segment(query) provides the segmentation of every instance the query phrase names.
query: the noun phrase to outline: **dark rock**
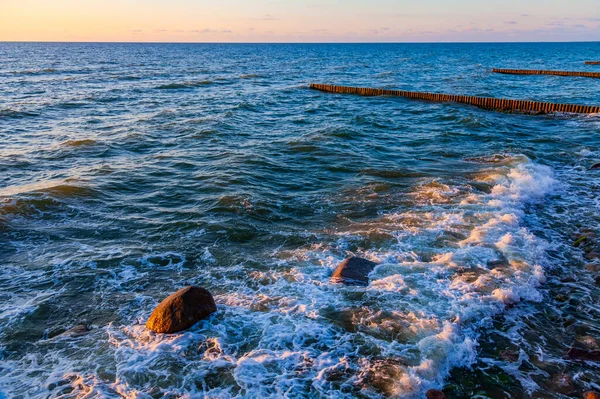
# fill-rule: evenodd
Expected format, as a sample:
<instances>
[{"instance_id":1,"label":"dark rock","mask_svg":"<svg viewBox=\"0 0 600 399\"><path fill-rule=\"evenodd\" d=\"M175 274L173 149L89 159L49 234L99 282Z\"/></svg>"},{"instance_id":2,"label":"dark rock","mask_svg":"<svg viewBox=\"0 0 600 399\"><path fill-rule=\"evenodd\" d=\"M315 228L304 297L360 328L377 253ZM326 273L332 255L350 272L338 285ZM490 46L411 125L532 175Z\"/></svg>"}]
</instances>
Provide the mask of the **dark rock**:
<instances>
[{"instance_id":1,"label":"dark rock","mask_svg":"<svg viewBox=\"0 0 600 399\"><path fill-rule=\"evenodd\" d=\"M175 333L189 328L199 321L206 318L216 311L216 305L210 292L203 288L193 286L189 286L174 293L162 301L155 309L146 323L146 327L151 330L158 333Z\"/></svg>"},{"instance_id":2,"label":"dark rock","mask_svg":"<svg viewBox=\"0 0 600 399\"><path fill-rule=\"evenodd\" d=\"M66 333L74 337L75 337L81 336L87 334L90 330L89 326L88 325L84 323L80 323L67 331Z\"/></svg>"},{"instance_id":3,"label":"dark rock","mask_svg":"<svg viewBox=\"0 0 600 399\"><path fill-rule=\"evenodd\" d=\"M597 163L593 165L589 168L592 170L596 169L600 169L600 163Z\"/></svg>"},{"instance_id":4,"label":"dark rock","mask_svg":"<svg viewBox=\"0 0 600 399\"><path fill-rule=\"evenodd\" d=\"M593 260L600 259L600 252L594 250L585 254L585 258L589 260Z\"/></svg>"},{"instance_id":5,"label":"dark rock","mask_svg":"<svg viewBox=\"0 0 600 399\"><path fill-rule=\"evenodd\" d=\"M600 272L600 264L592 263L586 265L586 270L592 272Z\"/></svg>"},{"instance_id":6,"label":"dark rock","mask_svg":"<svg viewBox=\"0 0 600 399\"><path fill-rule=\"evenodd\" d=\"M564 374L557 374L553 375L550 381L549 387L556 392L566 395L572 394L575 389L571 376Z\"/></svg>"},{"instance_id":7,"label":"dark rock","mask_svg":"<svg viewBox=\"0 0 600 399\"><path fill-rule=\"evenodd\" d=\"M381 392L387 396L392 396L397 395L397 388L398 382L406 375L406 370L403 359L391 359L375 360L372 362L371 367L366 377L366 382L378 391Z\"/></svg>"},{"instance_id":8,"label":"dark rock","mask_svg":"<svg viewBox=\"0 0 600 399\"><path fill-rule=\"evenodd\" d=\"M600 285L600 275L598 275L595 277L595 281L596 285Z\"/></svg>"},{"instance_id":9,"label":"dark rock","mask_svg":"<svg viewBox=\"0 0 600 399\"><path fill-rule=\"evenodd\" d=\"M427 391L426 396L427 399L446 399L446 398L445 394L441 391L439 390L431 389Z\"/></svg>"},{"instance_id":10,"label":"dark rock","mask_svg":"<svg viewBox=\"0 0 600 399\"><path fill-rule=\"evenodd\" d=\"M568 301L569 297L567 295L563 294L559 294L555 296L555 299L560 302L564 302Z\"/></svg>"},{"instance_id":11,"label":"dark rock","mask_svg":"<svg viewBox=\"0 0 600 399\"><path fill-rule=\"evenodd\" d=\"M600 399L600 393L592 391L588 391L583 394L583 399Z\"/></svg>"},{"instance_id":12,"label":"dark rock","mask_svg":"<svg viewBox=\"0 0 600 399\"><path fill-rule=\"evenodd\" d=\"M600 361L600 350L594 350L590 351L583 349L576 348L572 348L568 351L567 355L569 358L577 360Z\"/></svg>"},{"instance_id":13,"label":"dark rock","mask_svg":"<svg viewBox=\"0 0 600 399\"><path fill-rule=\"evenodd\" d=\"M343 261L334 272L331 278L333 283L355 284L362 285L368 285L369 281L368 274L373 270L377 263L375 263L365 259L357 257L352 257Z\"/></svg>"},{"instance_id":14,"label":"dark rock","mask_svg":"<svg viewBox=\"0 0 600 399\"><path fill-rule=\"evenodd\" d=\"M499 352L499 355L503 360L514 363L518 361L519 357L519 352L513 350L507 349Z\"/></svg>"}]
</instances>

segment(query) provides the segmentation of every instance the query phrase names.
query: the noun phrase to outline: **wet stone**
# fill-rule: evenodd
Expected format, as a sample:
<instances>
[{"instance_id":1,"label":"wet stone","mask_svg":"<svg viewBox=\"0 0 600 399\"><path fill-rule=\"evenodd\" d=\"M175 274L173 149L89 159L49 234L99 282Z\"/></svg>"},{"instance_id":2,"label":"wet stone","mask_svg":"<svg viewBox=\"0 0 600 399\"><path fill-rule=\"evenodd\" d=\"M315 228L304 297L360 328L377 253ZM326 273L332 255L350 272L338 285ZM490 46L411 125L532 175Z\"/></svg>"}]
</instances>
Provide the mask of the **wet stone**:
<instances>
[{"instance_id":1,"label":"wet stone","mask_svg":"<svg viewBox=\"0 0 600 399\"><path fill-rule=\"evenodd\" d=\"M331 278L332 283L342 283L352 285L368 285L369 281L369 274L377 264L365 259L357 257L352 257L343 261L334 272Z\"/></svg>"},{"instance_id":2,"label":"wet stone","mask_svg":"<svg viewBox=\"0 0 600 399\"><path fill-rule=\"evenodd\" d=\"M175 333L189 328L199 321L206 318L216 311L216 305L210 292L203 288L190 286L178 291L168 297L159 304L152 313L146 324L147 328L158 333Z\"/></svg>"},{"instance_id":3,"label":"wet stone","mask_svg":"<svg viewBox=\"0 0 600 399\"><path fill-rule=\"evenodd\" d=\"M516 351L506 349L508 350L503 350L499 352L499 354L500 358L506 361L513 363L517 362L519 358L519 353Z\"/></svg>"},{"instance_id":4,"label":"wet stone","mask_svg":"<svg viewBox=\"0 0 600 399\"><path fill-rule=\"evenodd\" d=\"M592 272L600 272L600 264L595 263L591 263L586 265L586 270Z\"/></svg>"},{"instance_id":5,"label":"wet stone","mask_svg":"<svg viewBox=\"0 0 600 399\"><path fill-rule=\"evenodd\" d=\"M553 375L549 383L549 387L555 392L560 393L566 395L572 394L575 389L572 378L567 374L563 373L561 374L557 374Z\"/></svg>"},{"instance_id":6,"label":"wet stone","mask_svg":"<svg viewBox=\"0 0 600 399\"><path fill-rule=\"evenodd\" d=\"M567 352L567 357L571 359L577 360L596 361L600 361L600 350L588 350L577 348L572 348Z\"/></svg>"},{"instance_id":7,"label":"wet stone","mask_svg":"<svg viewBox=\"0 0 600 399\"><path fill-rule=\"evenodd\" d=\"M600 399L600 393L593 391L588 391L583 394L583 399Z\"/></svg>"},{"instance_id":8,"label":"wet stone","mask_svg":"<svg viewBox=\"0 0 600 399\"><path fill-rule=\"evenodd\" d=\"M427 391L426 396L427 399L446 399L446 398L445 394L441 391L439 390L431 389Z\"/></svg>"}]
</instances>

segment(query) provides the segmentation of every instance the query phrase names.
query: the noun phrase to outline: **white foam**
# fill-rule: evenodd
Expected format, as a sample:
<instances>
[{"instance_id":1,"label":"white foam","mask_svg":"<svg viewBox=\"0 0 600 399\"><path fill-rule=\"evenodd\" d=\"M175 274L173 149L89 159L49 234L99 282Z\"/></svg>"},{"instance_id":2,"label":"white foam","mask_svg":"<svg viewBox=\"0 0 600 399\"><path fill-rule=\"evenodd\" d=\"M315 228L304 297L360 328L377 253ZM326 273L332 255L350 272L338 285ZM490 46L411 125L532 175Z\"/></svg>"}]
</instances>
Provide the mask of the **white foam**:
<instances>
[{"instance_id":1,"label":"white foam","mask_svg":"<svg viewBox=\"0 0 600 399\"><path fill-rule=\"evenodd\" d=\"M507 306L526 300L541 300L537 287L544 282L544 244L525 228L526 205L540 201L553 187L552 171L521 156L503 160L478 174L474 180L492 185L490 193L473 190L470 186L428 181L414 188L415 205L411 209L383 215L364 229L349 231L337 230L331 240L310 246L274 253L270 265L261 258L260 267L243 263L234 268L221 266L206 247L200 259L211 266L197 269L190 282L208 283L214 292L219 312L184 333L161 336L147 331L143 324L127 326L109 325L96 334L91 353L114 365L115 376L104 380L93 369L72 374L77 367L58 357L47 360L55 370L52 379L67 379L77 395L140 397L153 386L157 395L168 392L181 397L285 397L310 392L316 396L333 397L377 396L382 392L395 397L420 398L427 389L441 387L453 367L468 366L476 360L478 331ZM365 288L330 284L329 277L353 242L369 231L384 232L398 240L388 247L359 252L363 256L381 263L370 275L371 283ZM185 256L171 253L151 253L132 264L122 261L105 287L116 292L125 284L137 284L155 270L170 270L176 274L184 272ZM145 310L137 319L142 324L157 300L138 293L130 301ZM17 378L23 366L12 363L9 380ZM324 232L308 232L307 236L324 237Z\"/></svg>"}]
</instances>

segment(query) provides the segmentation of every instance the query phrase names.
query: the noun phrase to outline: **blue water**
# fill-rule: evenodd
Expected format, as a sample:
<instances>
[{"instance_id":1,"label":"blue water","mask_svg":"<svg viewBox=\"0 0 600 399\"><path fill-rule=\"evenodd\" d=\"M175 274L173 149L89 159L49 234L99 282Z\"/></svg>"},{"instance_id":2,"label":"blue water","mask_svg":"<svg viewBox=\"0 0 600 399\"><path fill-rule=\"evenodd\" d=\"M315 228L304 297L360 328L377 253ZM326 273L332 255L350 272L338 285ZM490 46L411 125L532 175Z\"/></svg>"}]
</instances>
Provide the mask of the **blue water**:
<instances>
[{"instance_id":1,"label":"blue water","mask_svg":"<svg viewBox=\"0 0 600 399\"><path fill-rule=\"evenodd\" d=\"M310 82L595 105L600 104L600 79L491 74L492 67L599 71L582 61L600 59L600 43L528 44L319 44L309 45L0 43L0 398L53 397L421 397L428 388L444 389L448 397L561 397L553 379L567 373L574 381L569 396L598 388L599 365L566 358L569 347L600 349L600 290L596 282L598 259L595 250L572 245L580 236L600 233L600 172L588 168L600 160L600 117L596 115L525 115L498 113L458 104L327 94L307 89ZM156 335L143 326L152 309L170 293L189 284L203 285L214 294L219 311L183 334ZM338 286L328 280L337 264L351 254L379 262L367 287ZM71 330L84 323L88 331Z\"/></svg>"}]
</instances>

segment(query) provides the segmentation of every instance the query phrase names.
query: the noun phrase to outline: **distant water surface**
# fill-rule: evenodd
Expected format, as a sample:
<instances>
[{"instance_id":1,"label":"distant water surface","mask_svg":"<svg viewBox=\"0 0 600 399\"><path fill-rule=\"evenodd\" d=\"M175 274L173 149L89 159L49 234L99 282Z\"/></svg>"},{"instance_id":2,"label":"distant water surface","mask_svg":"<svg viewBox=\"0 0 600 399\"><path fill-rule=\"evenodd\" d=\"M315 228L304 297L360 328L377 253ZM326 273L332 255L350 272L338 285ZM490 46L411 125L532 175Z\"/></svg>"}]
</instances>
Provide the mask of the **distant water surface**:
<instances>
[{"instance_id":1,"label":"distant water surface","mask_svg":"<svg viewBox=\"0 0 600 399\"><path fill-rule=\"evenodd\" d=\"M600 350L600 289L594 280L594 259L572 244L582 232L600 234L600 172L587 169L600 160L600 116L559 115L538 116L496 113L463 105L327 94L307 89L311 82L596 105L600 103L600 80L549 76L514 76L491 74L491 67L598 71L583 61L600 59L600 43L532 44L438 44L292 45L0 43L0 398L94 397L209 398L302 397L421 398L428 388L444 389L449 397L560 397L552 381L565 372L573 377L572 395L599 388L600 365L566 359L570 346ZM190 283L208 288L215 296L219 312L182 334L155 335L143 326L152 309L170 293ZM379 262L367 287L338 286L328 281L337 264L352 254Z\"/></svg>"}]
</instances>

